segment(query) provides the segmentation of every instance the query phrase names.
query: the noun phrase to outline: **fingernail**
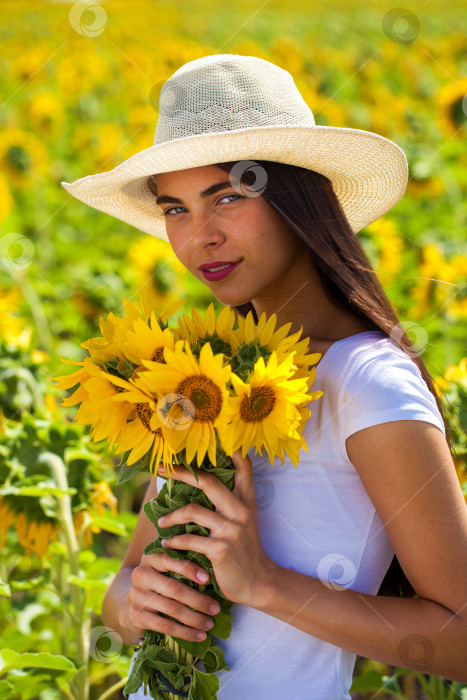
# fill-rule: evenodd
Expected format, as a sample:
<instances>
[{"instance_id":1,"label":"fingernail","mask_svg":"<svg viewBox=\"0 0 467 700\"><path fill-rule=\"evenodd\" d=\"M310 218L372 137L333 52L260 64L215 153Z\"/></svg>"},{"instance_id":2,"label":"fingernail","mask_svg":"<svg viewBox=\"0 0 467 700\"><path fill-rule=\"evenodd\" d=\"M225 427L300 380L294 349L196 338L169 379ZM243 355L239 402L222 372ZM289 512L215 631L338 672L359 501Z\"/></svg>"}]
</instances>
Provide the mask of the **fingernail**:
<instances>
[{"instance_id":1,"label":"fingernail","mask_svg":"<svg viewBox=\"0 0 467 700\"><path fill-rule=\"evenodd\" d=\"M161 546L166 547L168 542L168 539L165 539L161 540Z\"/></svg>"},{"instance_id":2,"label":"fingernail","mask_svg":"<svg viewBox=\"0 0 467 700\"><path fill-rule=\"evenodd\" d=\"M200 640L201 641L205 639L206 637L206 633L204 632L198 632L196 635L196 639Z\"/></svg>"},{"instance_id":3,"label":"fingernail","mask_svg":"<svg viewBox=\"0 0 467 700\"><path fill-rule=\"evenodd\" d=\"M214 623L212 619L210 619L206 621L205 625L205 629L207 629L208 630L213 628L214 627Z\"/></svg>"},{"instance_id":4,"label":"fingernail","mask_svg":"<svg viewBox=\"0 0 467 700\"><path fill-rule=\"evenodd\" d=\"M163 516L158 519L158 524L160 525L164 523L166 519L166 516Z\"/></svg>"},{"instance_id":5,"label":"fingernail","mask_svg":"<svg viewBox=\"0 0 467 700\"><path fill-rule=\"evenodd\" d=\"M220 606L218 602L214 602L211 606L210 605L209 612L213 614L217 614L220 610Z\"/></svg>"},{"instance_id":6,"label":"fingernail","mask_svg":"<svg viewBox=\"0 0 467 700\"><path fill-rule=\"evenodd\" d=\"M205 571L198 571L196 575L196 577L199 581L204 582L208 581L209 577L209 574Z\"/></svg>"}]
</instances>

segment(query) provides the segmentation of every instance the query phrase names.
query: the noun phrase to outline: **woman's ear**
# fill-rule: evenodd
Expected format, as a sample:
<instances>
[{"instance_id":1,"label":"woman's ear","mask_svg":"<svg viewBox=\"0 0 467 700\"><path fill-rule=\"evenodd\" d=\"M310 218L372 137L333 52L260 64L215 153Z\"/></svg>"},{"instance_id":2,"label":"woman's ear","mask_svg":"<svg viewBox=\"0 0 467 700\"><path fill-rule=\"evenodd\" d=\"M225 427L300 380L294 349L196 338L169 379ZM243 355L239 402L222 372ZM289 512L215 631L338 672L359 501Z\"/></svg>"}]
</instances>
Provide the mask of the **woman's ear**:
<instances>
[{"instance_id":1,"label":"woman's ear","mask_svg":"<svg viewBox=\"0 0 467 700\"><path fill-rule=\"evenodd\" d=\"M151 191L156 197L158 193L157 190L157 186L155 181L155 177L154 175L150 175L147 180L147 184L150 191Z\"/></svg>"}]
</instances>

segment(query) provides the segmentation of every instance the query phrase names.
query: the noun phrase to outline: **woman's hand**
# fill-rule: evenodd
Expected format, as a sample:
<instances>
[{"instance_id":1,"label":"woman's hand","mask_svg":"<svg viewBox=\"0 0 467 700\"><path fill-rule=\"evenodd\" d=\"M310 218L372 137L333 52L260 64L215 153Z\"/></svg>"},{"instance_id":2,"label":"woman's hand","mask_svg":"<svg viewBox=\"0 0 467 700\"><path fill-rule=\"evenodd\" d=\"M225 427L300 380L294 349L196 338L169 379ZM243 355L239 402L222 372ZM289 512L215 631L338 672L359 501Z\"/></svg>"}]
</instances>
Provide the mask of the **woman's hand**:
<instances>
[{"instance_id":1,"label":"woman's hand","mask_svg":"<svg viewBox=\"0 0 467 700\"><path fill-rule=\"evenodd\" d=\"M128 605L121 608L119 623L122 627L141 637L145 634L143 630L148 629L189 641L200 642L206 637L204 630L211 629L214 624L211 616L220 611L219 603L208 595L202 593L182 582L162 573L171 571L181 574L199 584L207 581L208 575L200 566L186 559L176 560L163 553L142 556L140 565L134 568L131 575L132 584L128 592ZM180 623L161 616L159 613L165 613L177 619ZM199 578L203 573L205 578Z\"/></svg>"},{"instance_id":2,"label":"woman's hand","mask_svg":"<svg viewBox=\"0 0 467 700\"><path fill-rule=\"evenodd\" d=\"M177 535L162 541L163 546L173 549L191 550L205 554L211 562L218 585L225 596L233 602L255 607L262 587L279 567L267 555L264 551L259 533L252 466L249 456L243 458L239 449L232 457L236 470L234 480L234 488L232 492L218 479L212 474L200 470L198 474L199 482L187 468L177 465L171 478L185 482L203 490L216 508L215 512L194 503L179 508L159 519L158 524L162 527L166 527L193 522L209 529L210 533L208 537L189 534Z\"/></svg>"}]
</instances>

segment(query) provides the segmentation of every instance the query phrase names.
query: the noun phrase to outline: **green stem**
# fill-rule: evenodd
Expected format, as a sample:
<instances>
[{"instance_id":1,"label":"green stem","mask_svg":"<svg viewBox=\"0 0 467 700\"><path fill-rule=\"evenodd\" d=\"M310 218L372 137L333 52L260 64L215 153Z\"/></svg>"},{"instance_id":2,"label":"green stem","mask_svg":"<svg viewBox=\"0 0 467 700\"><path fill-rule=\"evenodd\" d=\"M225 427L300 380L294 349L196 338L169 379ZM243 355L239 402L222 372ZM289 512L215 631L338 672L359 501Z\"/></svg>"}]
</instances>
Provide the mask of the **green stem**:
<instances>
[{"instance_id":1,"label":"green stem","mask_svg":"<svg viewBox=\"0 0 467 700\"><path fill-rule=\"evenodd\" d=\"M434 676L433 678L434 684L435 694L434 696L435 700L444 700L444 682L443 678L438 676Z\"/></svg>"},{"instance_id":2,"label":"green stem","mask_svg":"<svg viewBox=\"0 0 467 700\"><path fill-rule=\"evenodd\" d=\"M84 607L84 591L78 586L71 584L71 591L73 606L73 624L75 632L77 653L76 657L77 665L81 667L75 679L75 683L79 700L87 700L89 696L87 640L87 625L83 619ZM79 577L79 569L78 558L79 550L73 522L70 494L63 494L58 496L59 508L59 515L65 536L67 546L70 569L72 575ZM44 462L50 466L56 483L59 488L64 490L68 488L67 476L65 466L61 458L56 454L49 452L40 454L39 461Z\"/></svg>"},{"instance_id":3,"label":"green stem","mask_svg":"<svg viewBox=\"0 0 467 700\"><path fill-rule=\"evenodd\" d=\"M460 684L457 682L452 682L446 698L446 700L454 700L455 696L457 695L456 691L457 687Z\"/></svg>"},{"instance_id":4,"label":"green stem","mask_svg":"<svg viewBox=\"0 0 467 700\"><path fill-rule=\"evenodd\" d=\"M112 696L114 692L125 686L126 683L128 679L128 676L122 679L121 679L109 688L102 694L99 696L98 700L106 700Z\"/></svg>"},{"instance_id":5,"label":"green stem","mask_svg":"<svg viewBox=\"0 0 467 700\"><path fill-rule=\"evenodd\" d=\"M52 338L47 317L44 311L43 305L34 288L30 283L25 271L19 269L14 271L14 275L29 306L37 329L39 344L43 350L50 353L52 348Z\"/></svg>"},{"instance_id":6,"label":"green stem","mask_svg":"<svg viewBox=\"0 0 467 700\"><path fill-rule=\"evenodd\" d=\"M171 649L174 653L176 660L186 665L193 664L195 659L194 655L182 649L172 636L165 635L165 644L167 648ZM168 693L168 700L180 700L180 696L174 693ZM182 692L188 692L189 688L189 683L185 686L181 688Z\"/></svg>"},{"instance_id":7,"label":"green stem","mask_svg":"<svg viewBox=\"0 0 467 700\"><path fill-rule=\"evenodd\" d=\"M419 681L421 685L423 690L429 697L433 697L431 683L427 680L421 672L415 672L415 674Z\"/></svg>"}]
</instances>

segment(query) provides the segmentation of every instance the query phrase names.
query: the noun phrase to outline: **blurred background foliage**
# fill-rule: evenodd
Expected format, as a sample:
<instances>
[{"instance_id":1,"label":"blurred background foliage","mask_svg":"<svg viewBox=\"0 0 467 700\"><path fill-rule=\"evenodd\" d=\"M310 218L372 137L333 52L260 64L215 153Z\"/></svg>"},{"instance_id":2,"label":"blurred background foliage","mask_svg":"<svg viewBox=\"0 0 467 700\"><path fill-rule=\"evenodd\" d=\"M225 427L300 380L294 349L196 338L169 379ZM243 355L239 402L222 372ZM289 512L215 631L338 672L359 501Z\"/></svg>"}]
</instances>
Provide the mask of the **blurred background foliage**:
<instances>
[{"instance_id":1,"label":"blurred background foliage","mask_svg":"<svg viewBox=\"0 0 467 700\"><path fill-rule=\"evenodd\" d=\"M467 406L467 270L465 189L467 177L467 53L465 8L461 2L406 2L403 10L385 1L328 3L238 0L234 3L182 0L84 3L7 1L1 3L0 48L0 484L0 618L1 636L0 698L119 697L132 652L101 632L100 608L102 597L126 550L147 484L147 475L116 487L116 460L72 421L76 409L59 407L64 394L55 389L50 378L70 372L59 358L84 359L80 343L99 334L99 320L111 311L123 317L122 297L137 302L142 289L159 312L177 297L187 301L175 317L195 306L202 312L212 300L218 310L222 307L205 286L185 273L168 245L78 201L64 191L59 182L109 170L152 143L157 117L157 95L162 83L183 63L209 54L230 53L259 56L289 70L319 124L364 129L394 140L407 154L410 178L405 196L390 212L358 234L405 328L422 347L422 357L446 400L455 439L455 465L465 491ZM403 673L375 661L357 658L353 699L374 697L455 698L467 690L417 672ZM84 640L91 635L93 647L87 651Z\"/></svg>"}]
</instances>

